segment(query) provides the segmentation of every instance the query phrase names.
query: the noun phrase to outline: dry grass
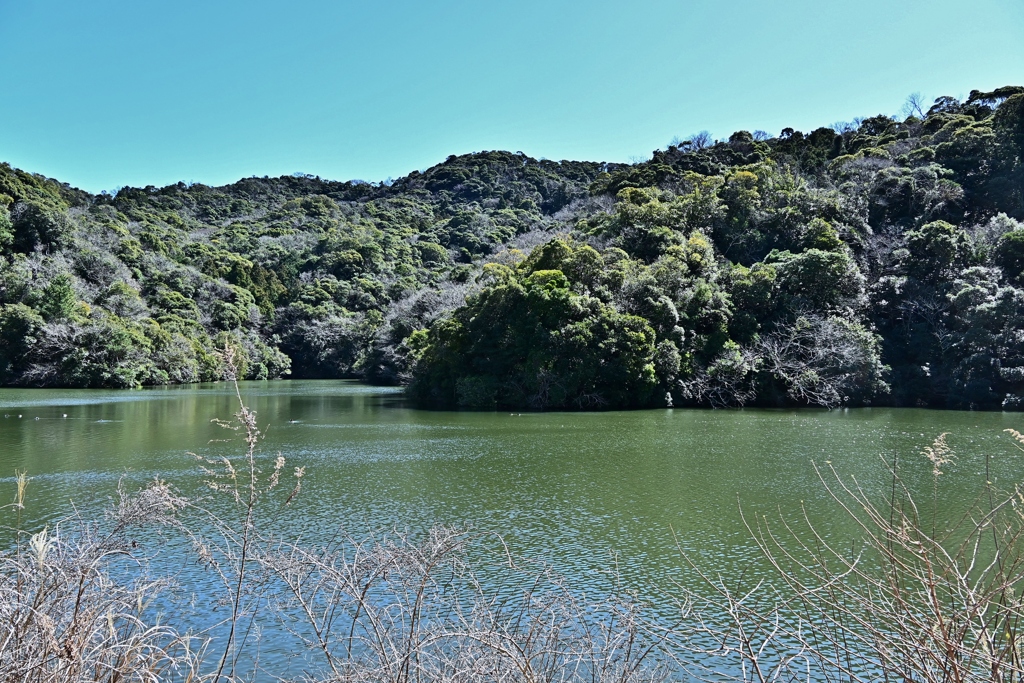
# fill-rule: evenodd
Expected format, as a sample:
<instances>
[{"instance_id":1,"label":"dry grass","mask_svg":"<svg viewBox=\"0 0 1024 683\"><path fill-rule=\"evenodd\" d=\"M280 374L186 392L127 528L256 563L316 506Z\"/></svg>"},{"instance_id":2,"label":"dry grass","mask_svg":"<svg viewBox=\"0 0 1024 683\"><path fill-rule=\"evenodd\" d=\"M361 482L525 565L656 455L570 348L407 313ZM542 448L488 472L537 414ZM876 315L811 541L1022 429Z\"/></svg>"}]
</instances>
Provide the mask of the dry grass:
<instances>
[{"instance_id":1,"label":"dry grass","mask_svg":"<svg viewBox=\"0 0 1024 683\"><path fill-rule=\"evenodd\" d=\"M45 683L99 681L156 681L174 677L186 678L196 673L200 658L190 639L159 623L151 623L143 616L150 601L169 588L165 580L147 580L143 565L132 562L129 533L141 525L166 523L183 503L163 482L154 482L134 496L121 495L105 529L72 517L51 530L47 527L32 535L13 552L0 555L0 680ZM23 506L28 482L23 475L18 478L18 497L14 507Z\"/></svg>"},{"instance_id":2,"label":"dry grass","mask_svg":"<svg viewBox=\"0 0 1024 683\"><path fill-rule=\"evenodd\" d=\"M713 678L763 682L780 680L951 683L1014 683L1024 676L1022 618L1024 614L1024 495L1019 488L1000 492L987 480L978 499L949 526L939 530L933 518L925 522L918 503L902 481L894 464L892 493L887 501L876 501L853 479L843 479L830 466L818 475L840 512L856 523L860 538L853 547L838 546L817 530L807 514L796 524L783 520L778 530L761 517L747 527L774 572L775 586L766 581L738 593L729 582L690 563L715 597L698 601L696 611L702 618L690 650L704 655L695 660L699 670ZM936 479L954 456L943 435L925 453ZM1020 448L1024 435L1011 431ZM931 502L933 509L941 503L936 496Z\"/></svg>"},{"instance_id":3,"label":"dry grass","mask_svg":"<svg viewBox=\"0 0 1024 683\"><path fill-rule=\"evenodd\" d=\"M308 627L303 638L324 664L328 681L566 681L621 682L662 680L676 668L661 648L670 630L644 618L644 606L625 595L614 595L604 600L582 600L550 569L516 561L504 550L500 564L467 563L467 548L490 538L502 548L501 540L453 528L435 527L420 541L402 533L342 541L339 548L309 548L285 543L264 559L265 565L289 587L288 604L300 606ZM477 572L486 565L486 581Z\"/></svg>"}]
</instances>

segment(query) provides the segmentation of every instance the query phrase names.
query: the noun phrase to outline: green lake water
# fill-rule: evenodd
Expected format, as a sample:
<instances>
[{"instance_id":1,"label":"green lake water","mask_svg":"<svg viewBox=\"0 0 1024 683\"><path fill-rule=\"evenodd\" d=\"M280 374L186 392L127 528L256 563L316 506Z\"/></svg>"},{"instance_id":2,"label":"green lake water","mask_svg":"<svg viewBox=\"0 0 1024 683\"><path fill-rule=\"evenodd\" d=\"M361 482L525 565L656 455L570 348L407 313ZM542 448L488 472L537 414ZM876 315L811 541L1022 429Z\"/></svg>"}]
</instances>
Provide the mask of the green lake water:
<instances>
[{"instance_id":1,"label":"green lake water","mask_svg":"<svg viewBox=\"0 0 1024 683\"><path fill-rule=\"evenodd\" d=\"M307 468L302 493L281 521L287 533L313 539L343 528L355 534L397 526L417 530L440 522L502 533L514 554L550 562L578 589L599 588L613 557L625 581L643 594L689 581L676 545L725 576L768 576L739 513L796 517L804 506L823 533L840 537L854 533L827 498L812 465L830 463L844 476L854 476L868 490L882 496L891 482L881 462L899 456L907 483L932 498L931 466L918 454L944 431L959 458L938 483L939 510L954 510L978 492L986 452L992 456L993 476L1006 487L1024 479L1024 457L1001 430L1011 427L1024 430L1024 415L1005 413L942 412L911 409L801 410L665 410L595 413L452 413L411 410L403 404L400 392L338 381L243 382L242 395L267 434L261 450ZM190 453L237 456L242 446L220 440L227 434L210 420L229 419L238 407L232 386L224 383L132 391L0 389L0 504L14 499L14 470L26 470L31 478L23 527L38 528L76 509L88 517L107 504L122 476L132 485L160 476L188 493L200 489L201 479ZM13 526L12 512L6 508L4 526Z\"/></svg>"}]
</instances>

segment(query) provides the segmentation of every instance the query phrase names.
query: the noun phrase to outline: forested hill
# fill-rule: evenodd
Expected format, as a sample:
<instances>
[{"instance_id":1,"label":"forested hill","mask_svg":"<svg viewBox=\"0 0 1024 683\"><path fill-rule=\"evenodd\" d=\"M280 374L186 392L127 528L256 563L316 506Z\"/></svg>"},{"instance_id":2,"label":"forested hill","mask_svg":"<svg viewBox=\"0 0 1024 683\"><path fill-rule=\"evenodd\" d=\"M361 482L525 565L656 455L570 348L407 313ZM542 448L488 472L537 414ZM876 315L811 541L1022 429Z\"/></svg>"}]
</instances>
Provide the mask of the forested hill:
<instances>
[{"instance_id":1,"label":"forested hill","mask_svg":"<svg viewBox=\"0 0 1024 683\"><path fill-rule=\"evenodd\" d=\"M251 178L223 187L178 184L95 195L0 163L0 385L120 387L215 380L224 376L222 349L234 347L244 378L359 377L372 383L409 384L409 395L420 405L447 408L590 409L676 405L924 405L937 407L1017 409L1024 397L1024 87L1008 87L958 100L946 96L902 120L878 116L803 133L786 128L777 136L741 131L720 142L698 134L633 165L538 160L504 151L458 156L389 184L327 181L312 177Z\"/></svg>"}]
</instances>

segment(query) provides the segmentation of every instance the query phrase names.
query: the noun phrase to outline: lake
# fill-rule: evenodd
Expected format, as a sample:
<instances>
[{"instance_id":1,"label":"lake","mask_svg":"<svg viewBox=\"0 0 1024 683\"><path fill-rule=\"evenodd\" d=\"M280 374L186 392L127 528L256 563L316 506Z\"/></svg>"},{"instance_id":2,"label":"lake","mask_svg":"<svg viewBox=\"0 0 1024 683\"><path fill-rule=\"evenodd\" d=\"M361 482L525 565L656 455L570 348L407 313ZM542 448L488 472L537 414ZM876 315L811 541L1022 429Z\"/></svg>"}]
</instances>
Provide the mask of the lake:
<instances>
[{"instance_id":1,"label":"lake","mask_svg":"<svg viewBox=\"0 0 1024 683\"><path fill-rule=\"evenodd\" d=\"M841 537L855 533L825 493L812 464L830 463L844 476L853 476L869 491L883 497L892 483L883 464L898 456L908 486L932 499L931 467L919 453L945 431L958 459L938 482L939 511L954 510L977 493L986 453L992 456L992 475L1006 487L1024 479L1024 459L1001 430L1024 427L1020 414L927 411L918 409L782 410L663 410L593 413L453 413L412 410L402 403L401 392L342 381L242 382L242 398L257 413L266 454L282 453L291 466L306 467L303 491L280 520L282 533L314 540L344 529L355 534L394 527L421 530L439 522L501 533L515 555L550 562L576 590L600 589L614 563L625 582L643 595L672 590L675 581L689 582L677 543L692 557L730 577L769 575L739 513L796 518L803 506L824 534ZM31 478L22 527L34 531L76 509L85 517L101 513L122 477L133 487L156 477L174 482L185 494L201 491L203 479L190 452L235 457L243 446L211 420L230 419L238 407L232 385L219 383L126 391L0 389L0 502L14 499L14 470L26 470ZM175 567L181 579L204 570L181 565L171 546L157 561Z\"/></svg>"}]
</instances>

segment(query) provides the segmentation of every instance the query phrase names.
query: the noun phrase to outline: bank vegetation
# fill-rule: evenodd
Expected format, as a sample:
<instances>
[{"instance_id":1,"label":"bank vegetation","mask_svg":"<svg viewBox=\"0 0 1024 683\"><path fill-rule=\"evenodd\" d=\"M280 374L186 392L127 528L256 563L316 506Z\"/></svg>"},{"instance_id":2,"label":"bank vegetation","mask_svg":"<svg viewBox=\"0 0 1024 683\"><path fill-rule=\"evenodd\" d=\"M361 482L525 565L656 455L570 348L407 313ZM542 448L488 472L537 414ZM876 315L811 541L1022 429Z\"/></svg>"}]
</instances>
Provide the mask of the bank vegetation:
<instances>
[{"instance_id":1,"label":"bank vegetation","mask_svg":"<svg viewBox=\"0 0 1024 683\"><path fill-rule=\"evenodd\" d=\"M210 381L224 374L216 350L230 344L237 352L242 379L357 377L371 383L410 385L410 397L425 407L473 409L604 409L674 405L880 405L1017 410L1024 391L1024 87L1010 86L927 104L912 96L900 116L877 115L806 131L738 131L718 141L703 132L654 151L649 160L633 164L538 160L519 153L492 151L458 156L390 183L336 182L304 175L244 179L223 187L181 183L92 194L0 163L0 385L118 387Z\"/></svg>"}]
</instances>

